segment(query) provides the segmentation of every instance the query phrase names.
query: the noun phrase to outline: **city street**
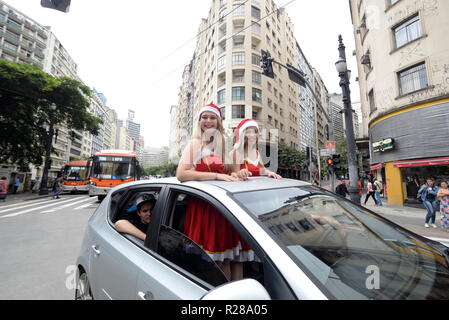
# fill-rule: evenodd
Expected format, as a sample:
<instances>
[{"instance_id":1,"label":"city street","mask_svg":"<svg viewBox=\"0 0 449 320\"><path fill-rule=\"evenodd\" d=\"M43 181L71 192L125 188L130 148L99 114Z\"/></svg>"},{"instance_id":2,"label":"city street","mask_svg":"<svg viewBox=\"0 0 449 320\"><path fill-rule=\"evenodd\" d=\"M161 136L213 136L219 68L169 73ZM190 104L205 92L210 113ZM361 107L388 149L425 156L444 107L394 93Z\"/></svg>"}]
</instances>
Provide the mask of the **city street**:
<instances>
[{"instance_id":1,"label":"city street","mask_svg":"<svg viewBox=\"0 0 449 320\"><path fill-rule=\"evenodd\" d=\"M26 192L25 194L11 195L6 202L0 202L0 249L2 253L2 262L0 266L0 299L31 299L70 300L74 299L75 277L75 262L78 255L86 226L89 219L99 204L97 197L90 197L85 194L63 194L59 200L51 197L40 197ZM424 228L425 209L389 206L385 202L383 207L376 207L372 204L367 204L368 208L416 233L441 242L449 246L449 233L443 231L439 228ZM436 223L439 227L439 217L438 213Z\"/></svg>"},{"instance_id":2,"label":"city street","mask_svg":"<svg viewBox=\"0 0 449 320\"><path fill-rule=\"evenodd\" d=\"M69 300L74 299L75 269L75 263L80 249L81 243L88 220L99 204L96 197L92 198L85 194L71 195L62 195L60 199L52 199L52 197L41 197L34 200L24 200L32 194L26 195L11 195L6 202L0 202L0 248L2 255L0 266L0 299L30 299Z\"/></svg>"}]
</instances>

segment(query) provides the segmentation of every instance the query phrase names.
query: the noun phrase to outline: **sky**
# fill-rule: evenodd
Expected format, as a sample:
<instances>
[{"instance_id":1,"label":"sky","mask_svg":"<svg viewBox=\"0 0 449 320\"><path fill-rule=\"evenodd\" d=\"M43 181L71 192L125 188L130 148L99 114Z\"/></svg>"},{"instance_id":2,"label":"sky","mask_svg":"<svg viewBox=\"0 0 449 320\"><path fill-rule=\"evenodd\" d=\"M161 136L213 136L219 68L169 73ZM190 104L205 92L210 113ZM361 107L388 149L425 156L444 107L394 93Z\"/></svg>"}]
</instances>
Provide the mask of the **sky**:
<instances>
[{"instance_id":1,"label":"sky","mask_svg":"<svg viewBox=\"0 0 449 320\"><path fill-rule=\"evenodd\" d=\"M3 0L10 5L43 26L50 26L52 31L78 65L78 75L85 84L105 95L108 106L117 112L120 119L126 119L128 109L134 110L137 122L141 124L141 133L145 140L145 147L155 147L168 146L170 127L170 107L177 104L184 66L188 64L192 58L196 42L195 38L202 18L206 18L213 0L166 0L162 1L144 0L72 0L69 13L65 13L41 7L40 0ZM352 53L355 48L353 28L350 15L349 0L293 0L275 0L276 4L280 7L288 4L285 8L294 26L294 35L308 61L320 74L329 92L341 93L335 63L338 59L338 35L341 34L345 45L348 68L352 70L351 81L351 98L353 102L359 101L359 84L353 80L358 76L356 58Z\"/></svg>"}]
</instances>

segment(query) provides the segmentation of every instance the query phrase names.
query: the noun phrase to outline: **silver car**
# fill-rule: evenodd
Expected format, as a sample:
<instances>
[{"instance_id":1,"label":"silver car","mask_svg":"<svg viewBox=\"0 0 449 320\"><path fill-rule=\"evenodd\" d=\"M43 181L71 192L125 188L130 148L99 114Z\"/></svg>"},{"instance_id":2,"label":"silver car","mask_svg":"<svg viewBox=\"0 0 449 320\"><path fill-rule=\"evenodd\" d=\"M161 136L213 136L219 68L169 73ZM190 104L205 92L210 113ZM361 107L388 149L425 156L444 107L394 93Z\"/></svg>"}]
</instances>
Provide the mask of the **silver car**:
<instances>
[{"instance_id":1,"label":"silver car","mask_svg":"<svg viewBox=\"0 0 449 320\"><path fill-rule=\"evenodd\" d=\"M443 245L413 233L366 209L328 191L301 181L286 179L278 180L260 177L238 182L209 181L201 182L195 181L180 183L176 178L158 179L129 183L114 188L102 202L89 221L78 260L76 299L241 299L449 299L449 250ZM195 197L207 201L225 217L251 247L258 259L244 263L242 280L229 281L214 261L195 243L183 234L184 217L189 200ZM143 192L155 194L157 199L149 225L145 242L126 234L119 233L114 227L114 223L132 209L137 195Z\"/></svg>"}]
</instances>

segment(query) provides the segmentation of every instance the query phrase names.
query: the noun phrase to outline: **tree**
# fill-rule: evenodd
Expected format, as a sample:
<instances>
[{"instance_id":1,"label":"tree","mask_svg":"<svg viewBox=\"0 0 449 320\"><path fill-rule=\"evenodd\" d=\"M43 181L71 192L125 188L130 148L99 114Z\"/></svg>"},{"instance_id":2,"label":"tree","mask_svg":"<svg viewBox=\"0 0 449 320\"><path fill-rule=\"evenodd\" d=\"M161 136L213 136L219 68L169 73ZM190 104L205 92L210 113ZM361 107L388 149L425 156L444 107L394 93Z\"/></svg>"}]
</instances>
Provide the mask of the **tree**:
<instances>
[{"instance_id":1,"label":"tree","mask_svg":"<svg viewBox=\"0 0 449 320\"><path fill-rule=\"evenodd\" d=\"M50 122L51 112L51 106L54 102L57 107L53 114L53 125L65 125L74 136L73 130L87 131L94 135L98 135L99 127L102 120L88 113L89 98L92 94L90 88L78 81L67 77L56 78L44 72L38 67L33 65L12 63L0 58L0 137L0 163L16 163L23 171L29 171L29 163L38 166L42 164L48 138L47 128Z\"/></svg>"},{"instance_id":2,"label":"tree","mask_svg":"<svg viewBox=\"0 0 449 320\"><path fill-rule=\"evenodd\" d=\"M171 177L176 176L176 173L178 165L172 163L168 163L160 166L156 166L148 167L144 169L144 175L147 176L151 175L152 176L160 175L164 177Z\"/></svg>"},{"instance_id":3,"label":"tree","mask_svg":"<svg viewBox=\"0 0 449 320\"><path fill-rule=\"evenodd\" d=\"M301 168L303 162L308 159L307 158L306 154L295 149L287 146L282 140L279 144L278 151L278 163L279 167L292 168Z\"/></svg>"}]
</instances>

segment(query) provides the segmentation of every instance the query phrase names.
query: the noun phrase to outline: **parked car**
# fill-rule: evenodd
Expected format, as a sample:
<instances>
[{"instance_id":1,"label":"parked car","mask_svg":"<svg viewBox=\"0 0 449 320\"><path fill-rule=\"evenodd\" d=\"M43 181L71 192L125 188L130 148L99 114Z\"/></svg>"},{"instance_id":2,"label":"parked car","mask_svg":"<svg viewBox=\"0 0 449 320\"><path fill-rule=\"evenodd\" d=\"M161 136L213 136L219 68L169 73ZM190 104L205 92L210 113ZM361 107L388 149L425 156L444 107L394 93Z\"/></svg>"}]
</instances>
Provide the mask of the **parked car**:
<instances>
[{"instance_id":1,"label":"parked car","mask_svg":"<svg viewBox=\"0 0 449 320\"><path fill-rule=\"evenodd\" d=\"M76 299L310 299L449 299L449 252L446 246L413 233L375 213L321 188L296 180L255 177L245 181L234 182L214 181L193 181L181 183L175 178L157 179L129 183L115 187L103 201L89 221L78 260ZM244 263L243 280L229 282L221 270L202 248L184 235L184 218L189 199L200 198L210 203L227 219L254 251L257 260ZM145 241L117 232L113 224L133 206L137 195L143 192L151 193L157 197Z\"/></svg>"}]
</instances>

